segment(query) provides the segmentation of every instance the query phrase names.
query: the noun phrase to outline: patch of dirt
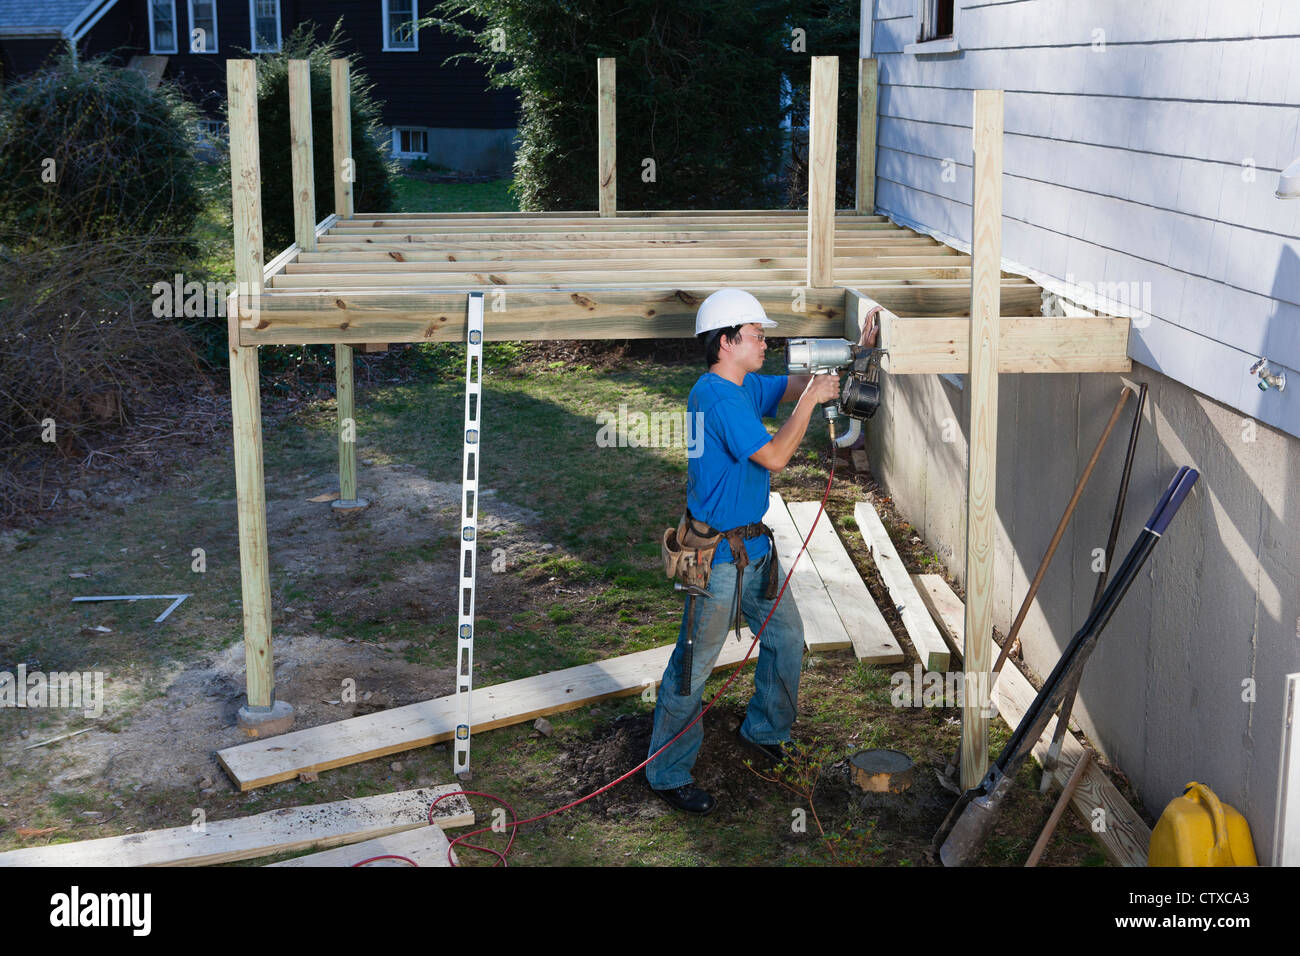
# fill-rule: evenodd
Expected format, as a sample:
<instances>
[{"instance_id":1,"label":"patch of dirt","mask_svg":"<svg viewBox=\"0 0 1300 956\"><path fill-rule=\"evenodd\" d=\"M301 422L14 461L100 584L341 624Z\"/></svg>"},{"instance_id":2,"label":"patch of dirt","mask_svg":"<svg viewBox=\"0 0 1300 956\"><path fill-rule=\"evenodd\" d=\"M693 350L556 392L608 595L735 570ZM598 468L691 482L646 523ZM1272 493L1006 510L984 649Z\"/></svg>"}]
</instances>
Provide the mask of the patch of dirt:
<instances>
[{"instance_id":1,"label":"patch of dirt","mask_svg":"<svg viewBox=\"0 0 1300 956\"><path fill-rule=\"evenodd\" d=\"M582 740L563 742L564 753L554 762L558 773L566 786L555 797L568 802L602 787L644 760L647 755L653 727L653 713L620 715ZM742 709L721 702L703 717L704 741L693 769L696 784L714 795L718 801L716 816L744 815L770 797L774 788L746 768L743 761L754 756L737 742L733 734L745 717ZM594 813L612 819L631 817L649 819L676 812L652 793L641 773L585 804Z\"/></svg>"},{"instance_id":2,"label":"patch of dirt","mask_svg":"<svg viewBox=\"0 0 1300 956\"><path fill-rule=\"evenodd\" d=\"M62 742L57 748L18 751L4 766L47 780L47 789L57 791L84 787L135 791L146 785L155 790L186 790L203 793L235 790L215 758L216 751L248 740L234 724L243 699L245 655L242 640L204 664L175 668L167 675L161 696L142 703L120 731L96 730ZM411 664L383 646L304 635L276 637L276 697L294 703L296 730L454 692L454 669ZM355 683L355 704L341 699L345 679Z\"/></svg>"}]
</instances>

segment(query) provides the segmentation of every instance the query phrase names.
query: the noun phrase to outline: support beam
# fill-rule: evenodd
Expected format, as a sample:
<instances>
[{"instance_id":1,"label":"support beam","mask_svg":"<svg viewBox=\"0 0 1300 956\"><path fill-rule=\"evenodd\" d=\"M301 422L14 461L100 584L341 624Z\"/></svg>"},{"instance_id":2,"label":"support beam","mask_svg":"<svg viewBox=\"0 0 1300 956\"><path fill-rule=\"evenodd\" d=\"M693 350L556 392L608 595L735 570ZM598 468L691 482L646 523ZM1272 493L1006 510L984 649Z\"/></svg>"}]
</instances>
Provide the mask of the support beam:
<instances>
[{"instance_id":1,"label":"support beam","mask_svg":"<svg viewBox=\"0 0 1300 956\"><path fill-rule=\"evenodd\" d=\"M234 449L246 668L247 699L239 714L239 726L252 736L286 730L292 723L292 708L282 701L277 709L274 694L269 573L257 347L240 344L237 313L229 316L229 349ZM227 62L229 127L235 269L241 304L248 302L254 310L263 290L263 239L255 64L250 60L231 60Z\"/></svg>"},{"instance_id":2,"label":"support beam","mask_svg":"<svg viewBox=\"0 0 1300 956\"><path fill-rule=\"evenodd\" d=\"M1001 91L976 90L974 94L974 147L972 225L972 272L969 365L970 427L967 517L965 646L963 655L968 688L980 688L978 693L967 693L962 710L961 785L964 790L976 787L988 769L988 741L987 694L992 662L992 615L995 536L996 445L1001 257L1001 203L1003 96Z\"/></svg>"},{"instance_id":3,"label":"support beam","mask_svg":"<svg viewBox=\"0 0 1300 956\"><path fill-rule=\"evenodd\" d=\"M244 344L312 344L386 342L462 341L466 330L465 293L482 290L482 285L438 290L272 291L262 296L257 316L241 316L240 341ZM613 286L572 291L537 287L496 287L488 292L489 312L485 333L486 341L530 341L559 339L692 337L697 307L717 285L688 287L649 286L630 289ZM759 299L768 315L780 322L782 336L829 336L843 334L845 289L804 289L804 312L793 313L789 284L748 283L745 287ZM927 285L883 282L864 285L873 295L892 304L899 313L955 315L970 307L969 288L965 281L939 280ZM1026 310L1041 299L1037 286L1015 286L1015 295Z\"/></svg>"},{"instance_id":4,"label":"support beam","mask_svg":"<svg viewBox=\"0 0 1300 956\"><path fill-rule=\"evenodd\" d=\"M295 241L301 250L311 252L316 251L313 131L311 113L309 60L290 60L288 74L291 135L291 158Z\"/></svg>"},{"instance_id":5,"label":"support beam","mask_svg":"<svg viewBox=\"0 0 1300 956\"><path fill-rule=\"evenodd\" d=\"M858 102L858 122L855 205L858 215L872 215L875 203L875 181L877 142L878 82L878 61L873 58L860 58L859 63Z\"/></svg>"},{"instance_id":6,"label":"support beam","mask_svg":"<svg viewBox=\"0 0 1300 956\"><path fill-rule=\"evenodd\" d=\"M331 64L332 121L333 140L335 213L340 220L350 219L354 214L353 184L355 180L355 165L352 155L351 143L350 88L350 69L348 59L332 59Z\"/></svg>"},{"instance_id":7,"label":"support beam","mask_svg":"<svg viewBox=\"0 0 1300 956\"><path fill-rule=\"evenodd\" d=\"M615 58L598 58L597 63L598 95L598 204L600 218L617 216L616 193L616 131Z\"/></svg>"},{"instance_id":8,"label":"support beam","mask_svg":"<svg viewBox=\"0 0 1300 956\"><path fill-rule=\"evenodd\" d=\"M811 58L811 80L808 159L808 287L817 288L831 286L835 248L835 196L838 57L819 56Z\"/></svg>"},{"instance_id":9,"label":"support beam","mask_svg":"<svg viewBox=\"0 0 1300 956\"><path fill-rule=\"evenodd\" d=\"M1004 315L997 320L997 373L1131 372L1132 363L1127 354L1130 320L1124 317L1106 316L1072 318L1023 317ZM971 322L966 318L902 318L888 312L882 313L880 347L887 349L881 360L881 369L890 374L966 374L971 364L970 344Z\"/></svg>"}]
</instances>

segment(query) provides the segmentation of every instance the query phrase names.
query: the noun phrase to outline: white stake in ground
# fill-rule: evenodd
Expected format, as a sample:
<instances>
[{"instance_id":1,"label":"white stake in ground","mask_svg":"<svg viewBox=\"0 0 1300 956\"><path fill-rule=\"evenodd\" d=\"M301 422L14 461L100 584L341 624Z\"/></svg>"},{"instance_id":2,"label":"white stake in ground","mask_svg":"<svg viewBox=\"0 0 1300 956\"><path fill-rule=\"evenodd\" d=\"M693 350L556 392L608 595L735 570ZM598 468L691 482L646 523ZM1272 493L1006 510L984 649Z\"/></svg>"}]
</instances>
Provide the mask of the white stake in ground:
<instances>
[{"instance_id":1,"label":"white stake in ground","mask_svg":"<svg viewBox=\"0 0 1300 956\"><path fill-rule=\"evenodd\" d=\"M480 419L484 298L482 293L469 293L468 298L468 318L466 372L466 399L464 421L464 455L461 522L462 526L457 654L456 701L457 721L452 771L467 781L470 777L470 743L475 581L476 577L477 481L481 440Z\"/></svg>"}]
</instances>

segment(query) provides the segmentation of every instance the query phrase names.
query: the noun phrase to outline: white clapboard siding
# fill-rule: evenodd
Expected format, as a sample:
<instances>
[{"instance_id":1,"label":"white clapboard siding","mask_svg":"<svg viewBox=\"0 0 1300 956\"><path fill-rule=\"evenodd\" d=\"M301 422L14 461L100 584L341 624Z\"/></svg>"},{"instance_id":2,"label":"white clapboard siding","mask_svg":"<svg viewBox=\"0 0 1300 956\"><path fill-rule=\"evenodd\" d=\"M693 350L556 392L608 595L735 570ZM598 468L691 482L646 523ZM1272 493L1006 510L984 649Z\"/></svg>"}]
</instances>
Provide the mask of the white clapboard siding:
<instances>
[{"instance_id":1,"label":"white clapboard siding","mask_svg":"<svg viewBox=\"0 0 1300 956\"><path fill-rule=\"evenodd\" d=\"M1300 436L1300 397L1258 391L1244 371L1258 356L1300 375L1300 202L1275 199L1278 172L1300 154L1300 6L1283 0L1190 0L1177 4L1142 4L1124 0L1036 0L962 3L957 23L958 56L918 56L901 51L916 40L916 0L876 0L871 47L880 64L877 211L962 249L969 249L972 89L1005 89L1004 260L1050 288L1087 304L1090 286L1102 307L1122 314L1151 313L1131 330L1132 358L1266 423ZM1112 295L1123 285L1139 294Z\"/></svg>"}]
</instances>

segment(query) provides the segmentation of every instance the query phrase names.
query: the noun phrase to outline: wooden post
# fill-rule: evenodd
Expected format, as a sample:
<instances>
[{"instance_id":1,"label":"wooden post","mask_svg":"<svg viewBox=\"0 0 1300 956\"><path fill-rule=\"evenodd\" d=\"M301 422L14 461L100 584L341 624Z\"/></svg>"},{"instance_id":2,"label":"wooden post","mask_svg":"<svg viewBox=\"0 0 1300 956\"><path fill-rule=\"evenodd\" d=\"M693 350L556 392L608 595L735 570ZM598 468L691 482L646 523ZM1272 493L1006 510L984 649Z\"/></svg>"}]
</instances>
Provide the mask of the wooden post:
<instances>
[{"instance_id":1,"label":"wooden post","mask_svg":"<svg viewBox=\"0 0 1300 956\"><path fill-rule=\"evenodd\" d=\"M311 65L305 60L289 60L289 131L292 142L293 190L293 238L303 252L316 252L316 181L311 129Z\"/></svg>"},{"instance_id":2,"label":"wooden post","mask_svg":"<svg viewBox=\"0 0 1300 956\"><path fill-rule=\"evenodd\" d=\"M335 510L358 510L367 506L369 501L357 497L355 440L356 430L354 402L353 346L339 342L335 345L336 361L336 402L337 406L340 498L332 504Z\"/></svg>"},{"instance_id":3,"label":"wooden post","mask_svg":"<svg viewBox=\"0 0 1300 956\"><path fill-rule=\"evenodd\" d=\"M239 715L240 726L253 736L283 730L292 724L292 708L282 702L277 708L274 698L270 592L257 347L239 345L239 311L247 302L255 312L263 289L263 241L255 64L250 60L228 60L227 65L229 125L235 270L238 290L238 308L228 317L232 412L246 669L247 700Z\"/></svg>"},{"instance_id":4,"label":"wooden post","mask_svg":"<svg viewBox=\"0 0 1300 956\"><path fill-rule=\"evenodd\" d=\"M812 57L811 76L808 164L808 285L813 288L826 288L832 286L835 230L836 116L838 73L838 58L831 56Z\"/></svg>"},{"instance_id":5,"label":"wooden post","mask_svg":"<svg viewBox=\"0 0 1300 956\"><path fill-rule=\"evenodd\" d=\"M878 97L878 61L873 58L860 58L859 63L858 94L858 124L855 198L857 215L870 215L874 214Z\"/></svg>"},{"instance_id":6,"label":"wooden post","mask_svg":"<svg viewBox=\"0 0 1300 956\"><path fill-rule=\"evenodd\" d=\"M332 121L333 140L335 212L340 220L351 219L354 214L353 183L355 179L355 166L351 149L350 96L349 63L348 59L332 59L331 64Z\"/></svg>"},{"instance_id":7,"label":"wooden post","mask_svg":"<svg viewBox=\"0 0 1300 956\"><path fill-rule=\"evenodd\" d=\"M965 789L976 787L988 769L988 704L992 658L992 611L995 538L996 434L998 404L998 347L1000 306L1003 92L980 90L974 92L974 133L971 315L969 392L971 404L967 515L966 596L964 643L965 681L961 750L961 786Z\"/></svg>"},{"instance_id":8,"label":"wooden post","mask_svg":"<svg viewBox=\"0 0 1300 956\"><path fill-rule=\"evenodd\" d=\"M600 217L615 217L617 213L616 192L616 109L615 86L615 58L599 58L597 62L598 86L598 198Z\"/></svg>"},{"instance_id":9,"label":"wooden post","mask_svg":"<svg viewBox=\"0 0 1300 956\"><path fill-rule=\"evenodd\" d=\"M353 345L341 343L335 345L336 401L338 436L340 499L333 503L334 510L349 511L365 507L369 503L357 497L355 440ZM354 216L354 193L355 167L351 150L350 67L348 59L332 59L331 66L332 120L335 212L341 221Z\"/></svg>"}]
</instances>

